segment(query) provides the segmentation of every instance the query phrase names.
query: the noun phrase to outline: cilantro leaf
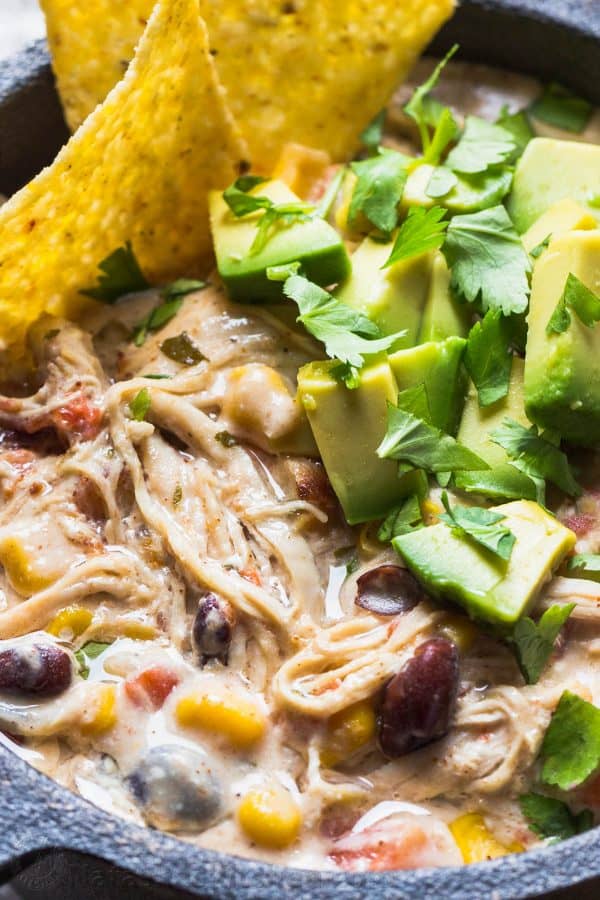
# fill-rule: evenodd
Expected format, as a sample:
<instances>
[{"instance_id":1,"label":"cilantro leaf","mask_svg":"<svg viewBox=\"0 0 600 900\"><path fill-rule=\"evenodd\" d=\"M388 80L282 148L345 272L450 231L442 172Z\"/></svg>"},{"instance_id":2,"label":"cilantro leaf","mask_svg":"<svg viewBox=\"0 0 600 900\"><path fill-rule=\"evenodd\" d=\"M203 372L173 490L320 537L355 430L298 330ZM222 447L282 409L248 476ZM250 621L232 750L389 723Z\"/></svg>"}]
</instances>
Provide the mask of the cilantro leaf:
<instances>
[{"instance_id":1,"label":"cilantro leaf","mask_svg":"<svg viewBox=\"0 0 600 900\"><path fill-rule=\"evenodd\" d=\"M373 354L389 349L405 332L382 337L378 327L363 314L335 298L326 291L302 276L293 274L284 283L284 294L298 305L300 314L297 319L316 339L324 343L327 355L360 370L364 363L364 356Z\"/></svg>"},{"instance_id":2,"label":"cilantro leaf","mask_svg":"<svg viewBox=\"0 0 600 900\"><path fill-rule=\"evenodd\" d=\"M271 200L265 197L258 197L247 193L260 184L264 183L267 179L261 176L245 175L239 178L223 192L223 198L236 217L242 217L252 213L260 209L269 209L273 204Z\"/></svg>"},{"instance_id":3,"label":"cilantro leaf","mask_svg":"<svg viewBox=\"0 0 600 900\"><path fill-rule=\"evenodd\" d=\"M554 82L546 86L542 95L531 104L529 111L537 119L551 125L573 133L581 133L587 126L593 110L592 104L586 100L577 96L560 84Z\"/></svg>"},{"instance_id":4,"label":"cilantro leaf","mask_svg":"<svg viewBox=\"0 0 600 900\"><path fill-rule=\"evenodd\" d=\"M381 143L384 130L386 115L386 109L384 108L377 114L365 128L360 135L360 140L364 147L371 153L375 154Z\"/></svg>"},{"instance_id":5,"label":"cilantro leaf","mask_svg":"<svg viewBox=\"0 0 600 900\"><path fill-rule=\"evenodd\" d=\"M593 815L591 811L586 809L577 814L572 813L568 806L560 800L537 793L531 792L519 797L520 809L530 828L533 832L542 838L554 841L563 840L588 830L593 826Z\"/></svg>"},{"instance_id":6,"label":"cilantro leaf","mask_svg":"<svg viewBox=\"0 0 600 900\"><path fill-rule=\"evenodd\" d=\"M516 149L513 157L510 161L515 162L523 153L530 140L535 137L535 133L532 128L526 110L521 110L511 114L508 106L504 104L496 123L511 133L516 143Z\"/></svg>"},{"instance_id":7,"label":"cilantro leaf","mask_svg":"<svg viewBox=\"0 0 600 900\"><path fill-rule=\"evenodd\" d=\"M317 216L324 219L328 216L339 192L341 189L348 171L347 166L343 165L338 170L333 177L318 204L315 211Z\"/></svg>"},{"instance_id":8,"label":"cilantro leaf","mask_svg":"<svg viewBox=\"0 0 600 900\"><path fill-rule=\"evenodd\" d=\"M460 131L459 127L450 109L442 106L440 114L435 125L434 131L429 145L424 154L423 161L428 164L438 164L444 152L450 143L456 138Z\"/></svg>"},{"instance_id":9,"label":"cilantro leaf","mask_svg":"<svg viewBox=\"0 0 600 900\"><path fill-rule=\"evenodd\" d=\"M312 205L300 202L293 202L276 205L270 198L247 193L252 189L267 180L260 176L246 175L239 178L223 192L223 198L235 216L240 218L261 210L264 212L258 221L256 235L249 249L251 255L261 252L268 241L271 233L275 227L291 225L298 221L305 221L315 209Z\"/></svg>"},{"instance_id":10,"label":"cilantro leaf","mask_svg":"<svg viewBox=\"0 0 600 900\"><path fill-rule=\"evenodd\" d=\"M577 554L568 561L567 567L569 572L576 571L578 577L586 578L586 576L592 580L597 580L600 576L600 555L596 554Z\"/></svg>"},{"instance_id":11,"label":"cilantro leaf","mask_svg":"<svg viewBox=\"0 0 600 900\"><path fill-rule=\"evenodd\" d=\"M539 435L536 426L528 428L507 417L500 427L490 433L490 439L507 451L512 465L533 479L550 481L570 496L577 496L582 492L574 478L565 454L544 435Z\"/></svg>"},{"instance_id":12,"label":"cilantro leaf","mask_svg":"<svg viewBox=\"0 0 600 900\"><path fill-rule=\"evenodd\" d=\"M165 287L162 292L163 303L155 308L142 320L135 326L133 336L134 344L139 347L143 345L149 332L153 332L159 330L175 316L181 307L183 300L187 294L201 290L207 286L207 282L185 278L180 278Z\"/></svg>"},{"instance_id":13,"label":"cilantro leaf","mask_svg":"<svg viewBox=\"0 0 600 900\"><path fill-rule=\"evenodd\" d=\"M513 170L508 167L496 167L485 172L473 175L458 175L443 165L434 169L426 190L427 196L440 200L440 204L454 212L464 214L478 211L498 205L510 190L513 179Z\"/></svg>"},{"instance_id":14,"label":"cilantro leaf","mask_svg":"<svg viewBox=\"0 0 600 900\"><path fill-rule=\"evenodd\" d=\"M413 495L404 500L402 504L390 511L390 512L383 521L378 531L377 537L380 542L385 543L400 535L408 533L423 527L422 522L422 516L419 499L418 495Z\"/></svg>"},{"instance_id":15,"label":"cilantro leaf","mask_svg":"<svg viewBox=\"0 0 600 900\"><path fill-rule=\"evenodd\" d=\"M491 167L506 164L513 157L517 147L515 139L511 132L496 124L491 123L475 116L467 116L464 132L458 143L447 157L446 165L454 171L465 174L472 174L483 173Z\"/></svg>"},{"instance_id":16,"label":"cilantro leaf","mask_svg":"<svg viewBox=\"0 0 600 900\"><path fill-rule=\"evenodd\" d=\"M505 315L524 312L527 308L529 292L528 276L531 270L531 262L513 225L504 207L500 205L471 214L454 216L448 227L446 239L442 251L451 270L451 288L470 302L480 301L483 310L500 309Z\"/></svg>"},{"instance_id":17,"label":"cilantro leaf","mask_svg":"<svg viewBox=\"0 0 600 900\"><path fill-rule=\"evenodd\" d=\"M229 449L230 448L238 445L238 441L234 435L227 431L223 430L216 433L215 436L215 440L221 444L224 447Z\"/></svg>"},{"instance_id":18,"label":"cilantro leaf","mask_svg":"<svg viewBox=\"0 0 600 900\"><path fill-rule=\"evenodd\" d=\"M439 516L440 520L450 526L455 533L471 538L491 552L507 562L510 558L516 539L513 533L507 528L499 523L506 517L499 513L482 507L471 507L455 505L454 509L450 507L447 494L444 490L441 497L446 513Z\"/></svg>"},{"instance_id":19,"label":"cilantro leaf","mask_svg":"<svg viewBox=\"0 0 600 900\"><path fill-rule=\"evenodd\" d=\"M363 215L373 226L384 234L388 234L396 227L398 220L398 206L402 197L408 174L407 167L410 158L395 151L382 149L378 154L368 159L351 163L351 168L357 177L349 208L348 219L351 226L355 226L359 214Z\"/></svg>"},{"instance_id":20,"label":"cilantro leaf","mask_svg":"<svg viewBox=\"0 0 600 900\"><path fill-rule=\"evenodd\" d=\"M425 383L421 382L400 392L397 399L397 406L404 411L409 413L421 419L429 425L433 424L427 389Z\"/></svg>"},{"instance_id":21,"label":"cilantro leaf","mask_svg":"<svg viewBox=\"0 0 600 900\"><path fill-rule=\"evenodd\" d=\"M458 182L457 176L449 169L444 166L437 166L434 170L431 176L426 189L426 195L433 199L438 199L446 197L456 186Z\"/></svg>"},{"instance_id":22,"label":"cilantro leaf","mask_svg":"<svg viewBox=\"0 0 600 900\"><path fill-rule=\"evenodd\" d=\"M185 278L180 278L169 284L162 290L162 296L165 301L169 301L187 296L190 293L202 290L207 287L207 282L195 279Z\"/></svg>"},{"instance_id":23,"label":"cilantro leaf","mask_svg":"<svg viewBox=\"0 0 600 900\"><path fill-rule=\"evenodd\" d=\"M415 90L411 98L404 108L404 112L416 123L420 133L424 154L428 150L431 142L428 127L431 123L430 114L427 104L428 95L436 86L444 68L460 47L456 43L435 68L429 78Z\"/></svg>"},{"instance_id":24,"label":"cilantro leaf","mask_svg":"<svg viewBox=\"0 0 600 900\"><path fill-rule=\"evenodd\" d=\"M98 283L96 287L82 290L82 294L108 304L112 304L124 295L145 290L150 286L143 274L138 263L132 248L131 242L127 241L125 245L115 250L101 262L98 267L101 273L98 278Z\"/></svg>"},{"instance_id":25,"label":"cilantro leaf","mask_svg":"<svg viewBox=\"0 0 600 900\"><path fill-rule=\"evenodd\" d=\"M512 357L510 350L511 329L509 320L498 310L489 310L483 319L475 324L470 331L464 358L465 366L478 392L479 407L485 407L508 395L512 365Z\"/></svg>"},{"instance_id":26,"label":"cilantro leaf","mask_svg":"<svg viewBox=\"0 0 600 900\"><path fill-rule=\"evenodd\" d=\"M600 765L600 709L566 689L562 695L544 737L541 749L542 769L541 778L544 783L558 787L563 790L571 790L577 787L596 771Z\"/></svg>"},{"instance_id":27,"label":"cilantro leaf","mask_svg":"<svg viewBox=\"0 0 600 900\"><path fill-rule=\"evenodd\" d=\"M266 209L258 222L257 233L249 249L250 255L258 254L264 249L273 231L279 227L288 227L300 221L308 221L315 208L310 204L299 202L284 204L272 205Z\"/></svg>"},{"instance_id":28,"label":"cilantro leaf","mask_svg":"<svg viewBox=\"0 0 600 900\"><path fill-rule=\"evenodd\" d=\"M574 312L582 324L591 328L600 320L600 298L573 274L569 272L563 292L554 311L551 316L546 327L547 335L564 333L569 327L571 323L570 308Z\"/></svg>"},{"instance_id":29,"label":"cilantro leaf","mask_svg":"<svg viewBox=\"0 0 600 900\"><path fill-rule=\"evenodd\" d=\"M443 220L446 214L446 210L439 206L434 206L428 210L422 207L411 207L407 217L400 227L396 235L391 253L383 268L391 265L401 260L408 259L426 252L440 248L444 242L448 222Z\"/></svg>"},{"instance_id":30,"label":"cilantro leaf","mask_svg":"<svg viewBox=\"0 0 600 900\"><path fill-rule=\"evenodd\" d=\"M444 471L489 469L488 465L474 453L451 437L412 413L388 403L386 435L377 449L377 455L381 458L391 458L431 472Z\"/></svg>"},{"instance_id":31,"label":"cilantro leaf","mask_svg":"<svg viewBox=\"0 0 600 900\"><path fill-rule=\"evenodd\" d=\"M98 658L111 644L103 642L89 641L83 647L78 650L74 654L79 666L79 674L84 679L88 678L90 671L88 661Z\"/></svg>"},{"instance_id":32,"label":"cilantro leaf","mask_svg":"<svg viewBox=\"0 0 600 900\"><path fill-rule=\"evenodd\" d=\"M536 684L553 650L555 641L562 627L575 607L573 603L564 605L555 604L545 611L538 623L527 617L523 617L515 624L511 638L511 642L514 646L519 666L527 684Z\"/></svg>"},{"instance_id":33,"label":"cilantro leaf","mask_svg":"<svg viewBox=\"0 0 600 900\"><path fill-rule=\"evenodd\" d=\"M462 491L478 494L495 499L499 498L508 499L525 499L536 500L538 493L536 486L533 480L516 469L507 462L491 470L483 472L462 472L457 474L455 478L456 487Z\"/></svg>"},{"instance_id":34,"label":"cilantro leaf","mask_svg":"<svg viewBox=\"0 0 600 900\"><path fill-rule=\"evenodd\" d=\"M144 421L151 405L151 399L150 394L147 388L142 388L129 403L129 408L132 418L137 421Z\"/></svg>"},{"instance_id":35,"label":"cilantro leaf","mask_svg":"<svg viewBox=\"0 0 600 900\"><path fill-rule=\"evenodd\" d=\"M185 366L193 366L207 359L204 355L188 335L185 330L178 335L167 339L162 342L160 346L161 352L169 358Z\"/></svg>"},{"instance_id":36,"label":"cilantro leaf","mask_svg":"<svg viewBox=\"0 0 600 900\"><path fill-rule=\"evenodd\" d=\"M530 251L530 256L535 259L538 259L549 245L552 235L548 234L545 238Z\"/></svg>"}]
</instances>

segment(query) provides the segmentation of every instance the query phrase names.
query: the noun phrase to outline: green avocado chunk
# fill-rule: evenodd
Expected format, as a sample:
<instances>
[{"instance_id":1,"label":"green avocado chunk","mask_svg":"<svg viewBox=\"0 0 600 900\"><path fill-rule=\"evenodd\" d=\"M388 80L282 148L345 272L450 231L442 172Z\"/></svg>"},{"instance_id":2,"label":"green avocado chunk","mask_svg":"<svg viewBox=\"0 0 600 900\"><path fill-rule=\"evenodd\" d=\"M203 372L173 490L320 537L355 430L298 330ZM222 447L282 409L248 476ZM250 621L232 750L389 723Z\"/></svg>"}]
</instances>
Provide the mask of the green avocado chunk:
<instances>
[{"instance_id":1,"label":"green avocado chunk","mask_svg":"<svg viewBox=\"0 0 600 900\"><path fill-rule=\"evenodd\" d=\"M455 435L464 402L467 377L461 361L467 342L462 338L453 336L439 342L428 342L406 350L401 350L389 355L389 362L400 392L423 382L427 392L432 424L443 431Z\"/></svg>"},{"instance_id":2,"label":"green avocado chunk","mask_svg":"<svg viewBox=\"0 0 600 900\"><path fill-rule=\"evenodd\" d=\"M309 363L300 369L298 376L298 394L306 412L326 471L348 522L353 524L383 517L404 498L413 494L423 495L427 489L427 479L423 472L416 470L399 478L397 462L377 457L376 450L386 433L387 413L387 402L396 403L398 391L389 363L383 359L361 370L359 386L351 391L331 376L331 370L340 363L330 361Z\"/></svg>"},{"instance_id":3,"label":"green avocado chunk","mask_svg":"<svg viewBox=\"0 0 600 900\"><path fill-rule=\"evenodd\" d=\"M529 612L541 587L575 544L576 536L534 502L521 500L491 508L505 517L502 522L515 536L516 540L508 564L471 539L454 533L451 527L442 523L393 539L393 546L428 592L434 596L453 601L465 608L471 617L506 629Z\"/></svg>"},{"instance_id":4,"label":"green avocado chunk","mask_svg":"<svg viewBox=\"0 0 600 900\"><path fill-rule=\"evenodd\" d=\"M471 310L468 303L461 302L452 295L450 288L450 271L441 252L436 252L433 261L429 287L417 342L441 341L448 337L455 335L466 339L470 326Z\"/></svg>"},{"instance_id":5,"label":"green avocado chunk","mask_svg":"<svg viewBox=\"0 0 600 900\"><path fill-rule=\"evenodd\" d=\"M550 207L563 198L569 198L587 207L596 218L600 219L600 210L591 205L590 199L600 194L600 146L587 143L546 138L536 138L530 141L517 165L514 177L512 190L508 200L508 211L518 231L524 232Z\"/></svg>"},{"instance_id":6,"label":"green avocado chunk","mask_svg":"<svg viewBox=\"0 0 600 900\"><path fill-rule=\"evenodd\" d=\"M282 295L282 282L268 280L266 272L268 268L298 261L308 279L322 286L338 283L346 277L350 269L349 258L341 236L326 222L317 215L289 225L275 224L263 249L253 254L251 247L257 233L257 226L263 211L255 212L243 217L236 217L223 198L222 192L212 191L209 196L210 219L218 270L231 298L237 301L246 302L280 299ZM300 202L298 197L281 181L275 180L258 185L248 193L271 199L276 205Z\"/></svg>"},{"instance_id":7,"label":"green avocado chunk","mask_svg":"<svg viewBox=\"0 0 600 900\"><path fill-rule=\"evenodd\" d=\"M401 261L382 269L391 252L392 243L384 243L366 238L352 255L352 274L337 290L335 296L350 306L361 311L376 323L385 336L406 329L406 335L398 341L397 347L412 347L416 342L429 284L431 268L431 254L427 253L410 259Z\"/></svg>"},{"instance_id":8,"label":"green avocado chunk","mask_svg":"<svg viewBox=\"0 0 600 900\"><path fill-rule=\"evenodd\" d=\"M575 276L594 293L600 296L600 229L585 231L573 231L553 241L537 262L534 269L528 323L525 372L525 408L529 419L543 428L553 429L568 441L577 445L588 446L600 442L600 328L597 324L593 327L586 326L574 312L570 311L570 323L563 333L546 333L547 325L562 295L569 273Z\"/></svg>"}]
</instances>

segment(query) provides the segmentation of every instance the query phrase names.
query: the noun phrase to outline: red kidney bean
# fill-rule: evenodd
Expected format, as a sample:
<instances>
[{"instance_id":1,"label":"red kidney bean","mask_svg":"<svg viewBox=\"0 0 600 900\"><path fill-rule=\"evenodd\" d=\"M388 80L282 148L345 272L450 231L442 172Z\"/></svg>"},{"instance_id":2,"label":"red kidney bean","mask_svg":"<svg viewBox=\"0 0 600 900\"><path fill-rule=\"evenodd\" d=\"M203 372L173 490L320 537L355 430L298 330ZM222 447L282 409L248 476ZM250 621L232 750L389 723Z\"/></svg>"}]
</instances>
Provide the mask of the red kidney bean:
<instances>
[{"instance_id":1,"label":"red kidney bean","mask_svg":"<svg viewBox=\"0 0 600 900\"><path fill-rule=\"evenodd\" d=\"M49 644L19 644L0 652L0 690L12 694L45 697L55 696L65 691L71 684L73 672L71 658L68 653L56 645Z\"/></svg>"},{"instance_id":2,"label":"red kidney bean","mask_svg":"<svg viewBox=\"0 0 600 900\"><path fill-rule=\"evenodd\" d=\"M357 580L357 591L355 602L358 606L378 615L389 616L408 612L414 608L424 596L423 591L416 579L407 569L394 565L381 565L362 574Z\"/></svg>"},{"instance_id":3,"label":"red kidney bean","mask_svg":"<svg viewBox=\"0 0 600 900\"><path fill-rule=\"evenodd\" d=\"M448 732L455 707L459 675L458 654L455 644L444 638L438 637L427 640L418 647L413 656L400 672L391 679L385 687L378 725L379 744L384 754L391 758L404 755L442 737Z\"/></svg>"},{"instance_id":4,"label":"red kidney bean","mask_svg":"<svg viewBox=\"0 0 600 900\"><path fill-rule=\"evenodd\" d=\"M217 659L226 664L235 624L235 613L230 603L212 593L208 593L200 599L192 628L192 639L202 665L210 659Z\"/></svg>"}]
</instances>

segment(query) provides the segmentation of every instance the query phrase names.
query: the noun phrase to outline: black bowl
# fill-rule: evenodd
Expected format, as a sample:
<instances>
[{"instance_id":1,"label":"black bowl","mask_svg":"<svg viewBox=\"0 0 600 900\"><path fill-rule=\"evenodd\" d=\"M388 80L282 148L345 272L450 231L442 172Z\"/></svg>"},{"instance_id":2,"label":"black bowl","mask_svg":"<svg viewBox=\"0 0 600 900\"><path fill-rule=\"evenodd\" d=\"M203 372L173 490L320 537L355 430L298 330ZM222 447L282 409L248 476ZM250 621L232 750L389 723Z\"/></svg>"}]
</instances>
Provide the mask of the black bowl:
<instances>
[{"instance_id":1,"label":"black bowl","mask_svg":"<svg viewBox=\"0 0 600 900\"><path fill-rule=\"evenodd\" d=\"M597 900L600 896L600 828L555 846L470 867L358 875L286 869L201 850L159 832L134 826L103 812L49 780L0 745L0 883L28 867L18 880L25 897L100 900L126 897L130 900L199 897L211 900L275 900L287 896L302 900L520 900L531 898ZM600 0L465 0L455 17L436 40L431 50L442 53L456 40L461 44L463 58L500 66L562 82L600 104ZM67 136L43 41L0 66L0 192L10 194L50 161Z\"/></svg>"}]
</instances>

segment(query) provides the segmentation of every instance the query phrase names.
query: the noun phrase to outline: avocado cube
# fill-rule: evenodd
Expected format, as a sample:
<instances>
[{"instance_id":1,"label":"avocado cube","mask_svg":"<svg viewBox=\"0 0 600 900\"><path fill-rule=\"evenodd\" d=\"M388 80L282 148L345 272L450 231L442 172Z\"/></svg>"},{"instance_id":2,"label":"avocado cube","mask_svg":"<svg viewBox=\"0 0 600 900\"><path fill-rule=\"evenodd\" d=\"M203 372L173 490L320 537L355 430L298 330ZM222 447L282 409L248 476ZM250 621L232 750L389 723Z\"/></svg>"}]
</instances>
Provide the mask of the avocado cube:
<instances>
[{"instance_id":1,"label":"avocado cube","mask_svg":"<svg viewBox=\"0 0 600 900\"><path fill-rule=\"evenodd\" d=\"M282 283L268 280L266 272L268 268L296 261L301 263L303 271L308 279L322 286L332 285L343 280L350 270L349 258L341 237L327 222L316 216L288 225L274 226L263 249L252 253L251 247L257 233L257 227L263 212L259 211L239 218L230 210L220 191L211 191L209 197L210 219L218 270L231 298L242 303L282 298ZM277 205L301 202L298 197L282 182L274 180L257 186L249 193L268 198Z\"/></svg>"},{"instance_id":2,"label":"avocado cube","mask_svg":"<svg viewBox=\"0 0 600 900\"><path fill-rule=\"evenodd\" d=\"M600 219L600 210L590 205L590 199L600 195L600 145L547 138L534 138L528 145L516 168L512 190L508 200L508 211L518 231L524 232L547 210L559 200L570 198L586 207L595 218Z\"/></svg>"},{"instance_id":3,"label":"avocado cube","mask_svg":"<svg viewBox=\"0 0 600 900\"><path fill-rule=\"evenodd\" d=\"M600 295L600 229L590 231L573 231L554 241L538 260L534 269L529 314L524 383L526 412L529 419L543 428L553 429L573 444L585 446L596 444L600 439L600 327L587 327L572 311L570 326L561 334L546 334L546 326L561 297L568 276L571 272L593 292Z\"/></svg>"},{"instance_id":4,"label":"avocado cube","mask_svg":"<svg viewBox=\"0 0 600 900\"><path fill-rule=\"evenodd\" d=\"M505 517L503 523L517 538L508 564L469 537L458 535L447 525L442 523L393 539L393 545L408 567L431 595L458 603L475 619L506 629L531 610L540 589L575 544L576 536L536 503L524 499L492 508Z\"/></svg>"},{"instance_id":5,"label":"avocado cube","mask_svg":"<svg viewBox=\"0 0 600 900\"><path fill-rule=\"evenodd\" d=\"M307 414L324 465L334 490L341 504L347 520L351 524L382 517L403 499L413 493L424 494L427 488L427 479L421 471L415 471L398 478L398 464L391 460L378 458L376 450L385 434L387 425L387 402L396 403L398 391L388 360L381 360L363 369L360 374L360 383L356 389L351 390L331 376L331 369L338 363L331 361L309 363L301 368L298 375L298 392Z\"/></svg>"},{"instance_id":6,"label":"avocado cube","mask_svg":"<svg viewBox=\"0 0 600 900\"><path fill-rule=\"evenodd\" d=\"M467 343L463 338L449 337L445 341L424 343L409 349L397 351L389 356L389 362L400 392L423 382L427 391L432 423L438 428L450 434L455 434L464 403L466 387L466 374L462 365L462 358Z\"/></svg>"},{"instance_id":7,"label":"avocado cube","mask_svg":"<svg viewBox=\"0 0 600 900\"><path fill-rule=\"evenodd\" d=\"M589 230L598 228L598 222L588 209L577 203L569 198L565 198L552 206L541 215L522 236L522 241L526 250L530 252L549 237L553 240L564 235L573 230Z\"/></svg>"},{"instance_id":8,"label":"avocado cube","mask_svg":"<svg viewBox=\"0 0 600 900\"><path fill-rule=\"evenodd\" d=\"M412 347L416 341L429 285L431 266L431 253L426 253L382 269L392 250L392 243L383 243L366 238L353 254L351 259L352 269L351 276L336 290L336 298L365 314L377 324L384 336L406 329L406 335L398 341L397 347Z\"/></svg>"},{"instance_id":9,"label":"avocado cube","mask_svg":"<svg viewBox=\"0 0 600 900\"><path fill-rule=\"evenodd\" d=\"M446 338L455 335L461 337L467 337L470 328L471 310L467 304L455 298L450 289L450 272L442 252L437 252L434 256L428 293L426 300L418 338L419 344L431 341L442 341Z\"/></svg>"}]
</instances>

